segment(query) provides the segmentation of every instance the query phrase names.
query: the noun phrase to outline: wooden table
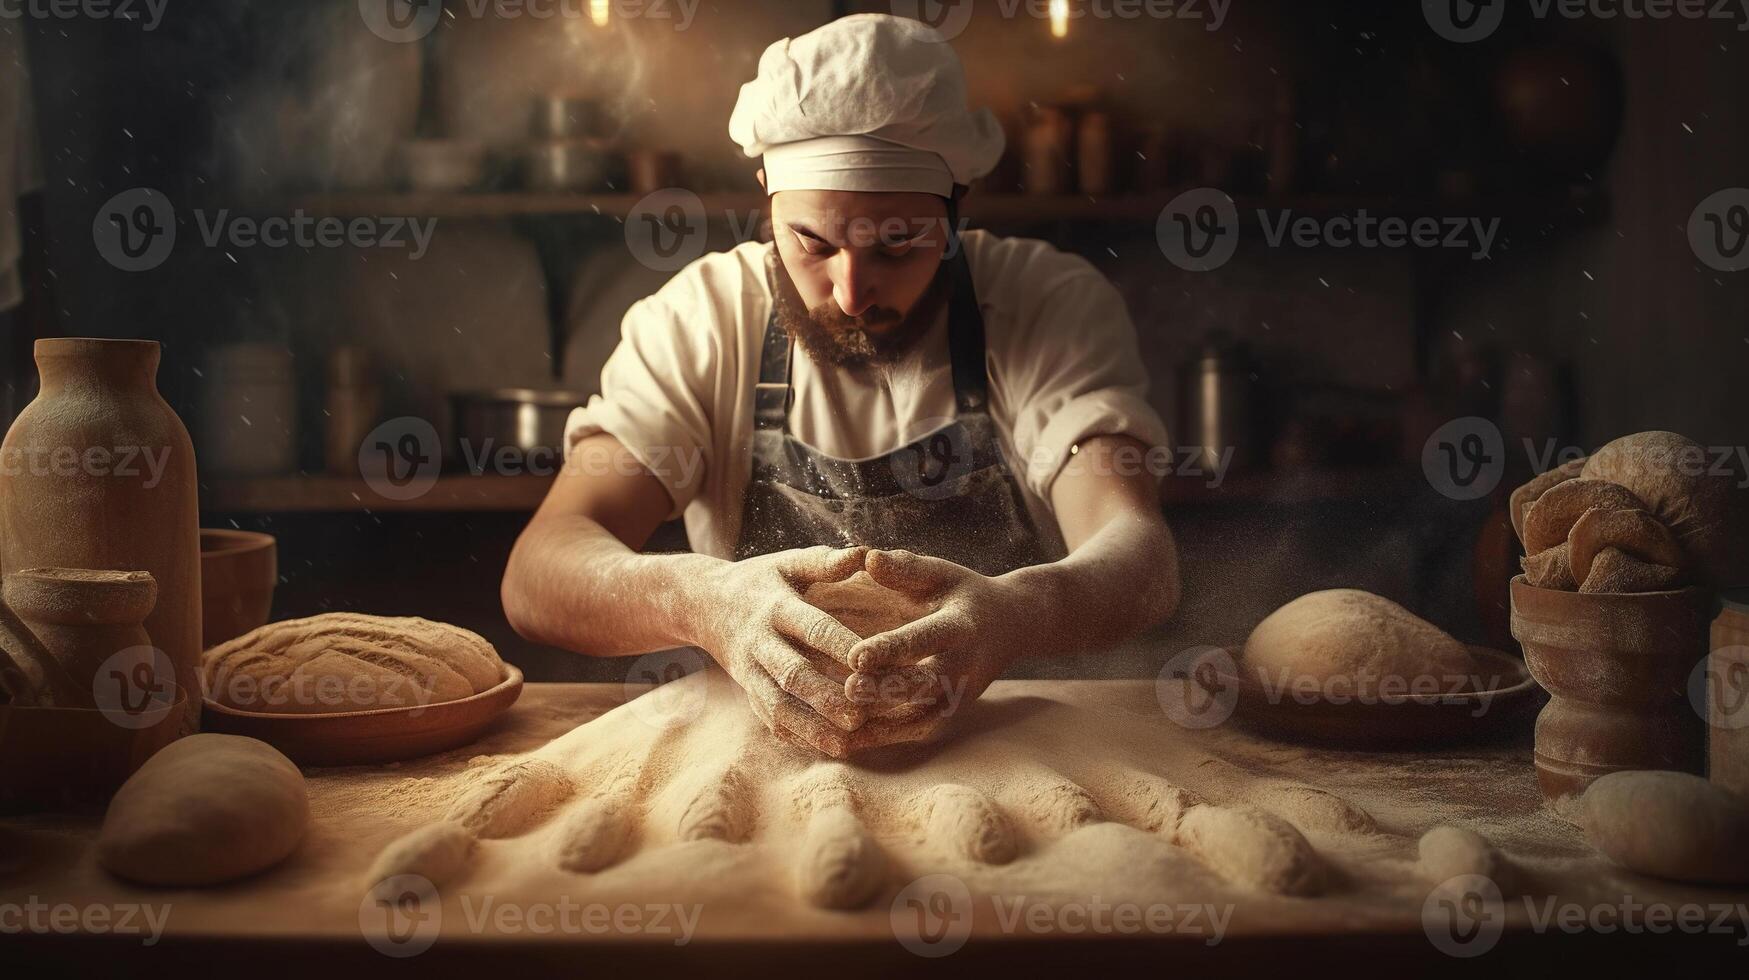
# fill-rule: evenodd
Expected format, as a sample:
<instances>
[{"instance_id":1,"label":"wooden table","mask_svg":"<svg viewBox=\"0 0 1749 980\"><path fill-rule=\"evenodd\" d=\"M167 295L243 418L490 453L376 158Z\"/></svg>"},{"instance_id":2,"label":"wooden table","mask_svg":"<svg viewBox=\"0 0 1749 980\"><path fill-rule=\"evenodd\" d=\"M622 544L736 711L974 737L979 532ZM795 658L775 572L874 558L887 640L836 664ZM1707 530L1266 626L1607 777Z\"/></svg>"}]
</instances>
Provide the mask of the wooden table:
<instances>
[{"instance_id":1,"label":"wooden table","mask_svg":"<svg viewBox=\"0 0 1749 980\"><path fill-rule=\"evenodd\" d=\"M500 935L467 930L449 913L431 950L402 960L379 955L362 937L358 866L409 826L396 813L399 789L466 768L471 757L528 751L621 704L638 689L606 684L535 684L496 729L468 748L389 767L308 772L314 824L301 852L280 868L226 888L159 892L122 885L97 870L88 849L101 818L97 814L49 815L0 821L0 931L0 961L37 972L6 972L13 977L120 967L237 978L321 969L404 970L419 974L522 975L532 968L583 976L604 970L696 971L698 975L789 975L823 968L829 976L893 974L926 964L895 939L894 886L867 911L790 916L765 910L749 895L746 907L702 923L690 941L677 946L672 933ZM1724 956L1749 963L1749 934L1740 920L1725 934L1660 935L1527 929L1517 921L1479 959L1454 958L1434 948L1415 899L1394 908L1333 897L1263 906L1270 914L1240 915L1217 944L1206 935L1050 929L1041 934L982 929L941 964L959 974L1013 969L1028 977L1045 970L1143 969L1156 974L1193 969L1277 974L1324 968L1411 968L1417 975L1531 966L1573 968L1577 959L1597 959L1619 969L1640 961L1668 970L1679 962ZM1577 831L1541 810L1525 737L1484 746L1396 756L1291 749L1235 732L1222 751L1246 753L1246 760L1276 760L1304 781L1351 793L1387 765L1414 774L1401 793L1431 800L1451 813L1490 811L1527 828L1507 848L1533 865L1592 874L1599 886L1588 893L1670 905L1749 905L1749 894L1658 883L1611 870L1589 853ZM1152 681L1009 681L994 686L979 705L1056 698L1082 703L1140 704L1154 695ZM78 915L122 915L142 905L168 915L162 940L146 948L138 937L72 926ZM20 931L21 915L34 907L38 924ZM1422 828L1402 827L1408 850Z\"/></svg>"}]
</instances>

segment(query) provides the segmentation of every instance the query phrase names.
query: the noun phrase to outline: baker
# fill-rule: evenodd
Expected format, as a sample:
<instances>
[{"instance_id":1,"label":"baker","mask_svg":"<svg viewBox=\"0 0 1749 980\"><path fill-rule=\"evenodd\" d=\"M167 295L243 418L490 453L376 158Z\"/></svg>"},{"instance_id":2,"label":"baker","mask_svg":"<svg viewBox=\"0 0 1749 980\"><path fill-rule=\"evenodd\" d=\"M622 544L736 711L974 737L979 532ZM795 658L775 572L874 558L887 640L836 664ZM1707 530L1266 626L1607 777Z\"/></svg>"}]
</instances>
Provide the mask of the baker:
<instances>
[{"instance_id":1,"label":"baker","mask_svg":"<svg viewBox=\"0 0 1749 980\"><path fill-rule=\"evenodd\" d=\"M568 421L564 470L513 550L501 591L509 621L528 639L602 657L695 645L737 681L772 733L833 757L938 735L954 707L976 697L1014 661L1107 646L1169 616L1180 594L1174 541L1158 506L1158 466L1165 427L1150 406L1134 331L1118 291L1088 263L1041 242L959 231L958 201L1000 159L1005 137L990 111L969 111L961 65L941 35L919 22L886 15L854 15L769 47L728 123L768 195L773 243L753 242L699 259L629 311L596 395ZM923 608L920 618L864 639L802 597L808 586L862 573ZM693 554L640 554L659 523L683 515Z\"/></svg>"}]
</instances>

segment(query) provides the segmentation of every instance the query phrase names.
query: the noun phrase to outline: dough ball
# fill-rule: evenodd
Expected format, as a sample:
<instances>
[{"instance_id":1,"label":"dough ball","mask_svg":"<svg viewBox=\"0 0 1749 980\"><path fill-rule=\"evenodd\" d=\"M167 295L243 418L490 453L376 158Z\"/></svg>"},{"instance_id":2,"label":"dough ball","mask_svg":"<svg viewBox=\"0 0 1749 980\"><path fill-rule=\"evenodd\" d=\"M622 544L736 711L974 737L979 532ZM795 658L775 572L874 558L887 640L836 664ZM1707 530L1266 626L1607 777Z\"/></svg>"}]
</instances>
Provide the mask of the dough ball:
<instances>
[{"instance_id":1,"label":"dough ball","mask_svg":"<svg viewBox=\"0 0 1749 980\"><path fill-rule=\"evenodd\" d=\"M1577 591L1578 584L1570 564L1570 545L1564 542L1533 555L1526 555L1520 560L1528 582L1534 587L1566 591Z\"/></svg>"},{"instance_id":2,"label":"dough ball","mask_svg":"<svg viewBox=\"0 0 1749 980\"><path fill-rule=\"evenodd\" d=\"M1567 541L1572 527L1585 512L1594 507L1614 509L1644 509L1639 498L1626 488L1603 480L1580 478L1561 483L1551 488L1529 507L1524 518L1523 541L1527 554L1534 555Z\"/></svg>"},{"instance_id":3,"label":"dough ball","mask_svg":"<svg viewBox=\"0 0 1749 980\"><path fill-rule=\"evenodd\" d=\"M1524 540L1524 516L1531 504L1556 485L1578 477L1582 470L1586 459L1576 459L1546 471L1514 490L1509 499L1509 511L1511 523L1520 541Z\"/></svg>"},{"instance_id":4,"label":"dough ball","mask_svg":"<svg viewBox=\"0 0 1749 980\"><path fill-rule=\"evenodd\" d=\"M1671 532L1655 517L1643 510L1592 508L1584 513L1574 525L1569 535L1569 563L1573 578L1582 582L1589 576L1594 557L1606 547L1613 547L1643 563L1679 568L1684 566L1683 550Z\"/></svg>"},{"instance_id":5,"label":"dough ball","mask_svg":"<svg viewBox=\"0 0 1749 980\"><path fill-rule=\"evenodd\" d=\"M1629 489L1643 502L1643 507L1659 518L1682 545L1700 581L1718 588L1749 583L1749 521L1734 455L1724 467L1706 448L1674 432L1652 431L1627 436L1609 443L1587 461L1582 478L1606 480Z\"/></svg>"},{"instance_id":6,"label":"dough ball","mask_svg":"<svg viewBox=\"0 0 1749 980\"><path fill-rule=\"evenodd\" d=\"M303 775L291 761L266 743L234 735L196 734L176 741L156 754L118 789L108 808L97 844L98 863L113 875L144 884L163 886L207 886L233 880L270 868L290 855L303 836L309 816Z\"/></svg>"},{"instance_id":7,"label":"dough ball","mask_svg":"<svg viewBox=\"0 0 1749 980\"><path fill-rule=\"evenodd\" d=\"M864 638L892 630L922 617L931 611L931 607L881 585L865 572L860 571L841 582L818 582L810 584L803 594L804 600L831 615L854 633Z\"/></svg>"},{"instance_id":8,"label":"dough ball","mask_svg":"<svg viewBox=\"0 0 1749 980\"><path fill-rule=\"evenodd\" d=\"M1266 618L1255 628L1244 647L1243 660L1267 685L1315 683L1319 691L1344 694L1449 693L1473 672L1473 659L1464 645L1391 600L1359 590L1339 589L1312 593L1291 601Z\"/></svg>"},{"instance_id":9,"label":"dough ball","mask_svg":"<svg viewBox=\"0 0 1749 980\"><path fill-rule=\"evenodd\" d=\"M1681 570L1667 566L1645 563L1614 547L1605 547L1592 561L1590 571L1578 591L1588 594L1621 594L1663 591L1678 587L1683 577Z\"/></svg>"},{"instance_id":10,"label":"dough ball","mask_svg":"<svg viewBox=\"0 0 1749 980\"><path fill-rule=\"evenodd\" d=\"M504 679L504 667L491 643L471 631L422 619L378 617L354 613L336 613L270 624L205 652L201 661L206 698L220 704L248 711L294 714L340 712L423 705L458 700L489 690Z\"/></svg>"},{"instance_id":11,"label":"dough ball","mask_svg":"<svg viewBox=\"0 0 1749 980\"><path fill-rule=\"evenodd\" d=\"M1590 843L1606 856L1630 870L1659 877L1701 884L1749 884L1749 803L1695 775L1663 771L1630 771L1607 774L1592 783L1582 798L1581 824Z\"/></svg>"}]
</instances>

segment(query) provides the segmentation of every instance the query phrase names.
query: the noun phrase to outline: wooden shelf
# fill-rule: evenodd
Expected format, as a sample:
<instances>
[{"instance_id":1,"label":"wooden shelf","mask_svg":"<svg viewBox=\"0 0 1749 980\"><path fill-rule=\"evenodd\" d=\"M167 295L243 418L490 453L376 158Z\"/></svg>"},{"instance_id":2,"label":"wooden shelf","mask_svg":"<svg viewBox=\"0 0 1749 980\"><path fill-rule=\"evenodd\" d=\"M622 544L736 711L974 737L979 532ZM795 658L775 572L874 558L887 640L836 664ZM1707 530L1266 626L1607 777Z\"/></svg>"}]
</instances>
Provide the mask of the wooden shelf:
<instances>
[{"instance_id":1,"label":"wooden shelf","mask_svg":"<svg viewBox=\"0 0 1749 980\"><path fill-rule=\"evenodd\" d=\"M364 217L384 216L477 219L541 216L599 216L623 221L642 198L638 195L554 192L440 193L387 191L320 194L295 198L270 210L300 210L309 216ZM1281 197L1238 197L1235 202L1241 213L1264 209L1319 215L1354 212L1363 209L1378 216L1492 216L1581 221L1601 215L1605 198L1597 189L1587 187L1564 193L1456 198L1424 198L1390 195L1297 195ZM971 194L963 205L964 216L975 223L1030 224L1066 221L1153 223L1176 193L1098 197L1078 195ZM744 227L749 215L766 209L767 197L756 193L708 193L700 195L708 218L719 221L730 215Z\"/></svg>"},{"instance_id":2,"label":"wooden shelf","mask_svg":"<svg viewBox=\"0 0 1749 980\"><path fill-rule=\"evenodd\" d=\"M211 480L202 485L201 498L203 512L253 514L265 513L532 512L544 499L552 483L552 477L453 474L440 477L429 491L412 500L394 500L380 495L362 479L323 475ZM1210 487L1205 476L1171 476L1164 481L1161 498L1168 506L1239 504L1287 506L1400 498L1427 486L1413 467L1324 468L1290 473L1265 472L1230 474L1217 487Z\"/></svg>"},{"instance_id":3,"label":"wooden shelf","mask_svg":"<svg viewBox=\"0 0 1749 980\"><path fill-rule=\"evenodd\" d=\"M531 475L472 475L464 473L441 476L427 492L411 500L396 500L382 496L361 478L323 475L305 475L259 478L217 479L201 484L201 510L216 513L382 512L531 512L540 505L552 483L552 477Z\"/></svg>"}]
</instances>

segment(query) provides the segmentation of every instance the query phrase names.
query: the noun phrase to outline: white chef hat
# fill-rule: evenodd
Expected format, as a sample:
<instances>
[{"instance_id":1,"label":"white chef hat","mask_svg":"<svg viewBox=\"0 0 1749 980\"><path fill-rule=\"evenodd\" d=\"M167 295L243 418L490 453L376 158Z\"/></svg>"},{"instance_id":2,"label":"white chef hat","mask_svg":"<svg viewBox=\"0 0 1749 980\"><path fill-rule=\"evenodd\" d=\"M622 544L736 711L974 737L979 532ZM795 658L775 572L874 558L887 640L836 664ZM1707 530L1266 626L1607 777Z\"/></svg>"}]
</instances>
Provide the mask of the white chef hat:
<instances>
[{"instance_id":1,"label":"white chef hat","mask_svg":"<svg viewBox=\"0 0 1749 980\"><path fill-rule=\"evenodd\" d=\"M809 189L889 192L898 191L950 195L954 184L965 184L992 171L1006 144L1000 124L989 109L969 110L963 71L956 54L940 33L919 21L883 14L860 14L841 18L800 37L776 41L761 56L757 78L743 86L730 120L730 135L749 157L763 157L768 192Z\"/></svg>"}]
</instances>

